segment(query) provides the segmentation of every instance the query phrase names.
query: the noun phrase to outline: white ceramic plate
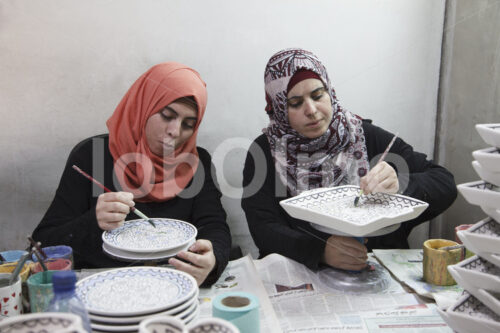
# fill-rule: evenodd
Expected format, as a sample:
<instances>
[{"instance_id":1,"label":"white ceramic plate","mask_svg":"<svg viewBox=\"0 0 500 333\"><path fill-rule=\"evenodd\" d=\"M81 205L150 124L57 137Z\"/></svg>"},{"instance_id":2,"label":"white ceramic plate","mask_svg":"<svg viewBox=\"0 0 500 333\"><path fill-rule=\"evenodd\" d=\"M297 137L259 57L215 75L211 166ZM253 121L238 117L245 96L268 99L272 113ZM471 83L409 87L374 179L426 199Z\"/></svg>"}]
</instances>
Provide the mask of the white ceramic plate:
<instances>
[{"instance_id":1,"label":"white ceramic plate","mask_svg":"<svg viewBox=\"0 0 500 333\"><path fill-rule=\"evenodd\" d=\"M485 170L496 173L500 172L500 148L491 147L487 148L478 150L472 152L473 157L478 161Z\"/></svg>"},{"instance_id":2,"label":"white ceramic plate","mask_svg":"<svg viewBox=\"0 0 500 333\"><path fill-rule=\"evenodd\" d=\"M472 165L474 169L481 179L485 181L493 184L497 186L500 186L500 172L492 172L484 168L483 167L478 161L474 161L473 160Z\"/></svg>"},{"instance_id":3,"label":"white ceramic plate","mask_svg":"<svg viewBox=\"0 0 500 333\"><path fill-rule=\"evenodd\" d=\"M146 267L131 267L115 269L94 274L83 279L78 282L76 292L85 305L89 313L106 316L136 316L164 311L185 302L193 296L199 288L193 277L186 273L169 268L144 266Z\"/></svg>"},{"instance_id":4,"label":"white ceramic plate","mask_svg":"<svg viewBox=\"0 0 500 333\"><path fill-rule=\"evenodd\" d=\"M486 260L476 255L454 265L448 266L448 269L455 279L458 275L458 279L466 281L466 284L476 288L481 288L499 293L500 293L500 268Z\"/></svg>"},{"instance_id":5,"label":"white ceramic plate","mask_svg":"<svg viewBox=\"0 0 500 333\"><path fill-rule=\"evenodd\" d=\"M167 251L185 245L195 238L197 234L197 229L190 223L178 220L162 218L152 218L151 220L155 223L156 227L154 227L144 219L126 221L123 226L110 231L104 231L102 235L103 242L110 247L120 250L138 253L147 253Z\"/></svg>"},{"instance_id":6,"label":"white ceramic plate","mask_svg":"<svg viewBox=\"0 0 500 333\"><path fill-rule=\"evenodd\" d=\"M182 251L186 251L196 241L193 239L188 243L178 248L166 251L149 253L138 253L130 252L112 248L107 245L103 243L103 251L108 255L116 259L123 261L135 262L138 261L158 261L165 260L176 255Z\"/></svg>"},{"instance_id":7,"label":"white ceramic plate","mask_svg":"<svg viewBox=\"0 0 500 333\"><path fill-rule=\"evenodd\" d=\"M108 325L101 323L92 322L91 325L92 329L103 331L114 332L120 332L137 331L139 328L139 321L135 324L127 325L120 325L114 324ZM184 322L188 316L193 315L198 308L198 303L193 303L189 308L185 310L181 313L176 316ZM151 317L153 316L148 316Z\"/></svg>"},{"instance_id":8,"label":"white ceramic plate","mask_svg":"<svg viewBox=\"0 0 500 333\"><path fill-rule=\"evenodd\" d=\"M461 230L457 232L457 235L464 244L472 244L472 246L478 254L486 252L495 253L500 253L500 224L490 217L487 217L465 230Z\"/></svg>"},{"instance_id":9,"label":"white ceramic plate","mask_svg":"<svg viewBox=\"0 0 500 333\"><path fill-rule=\"evenodd\" d=\"M177 316L179 314L187 308L198 302L198 291L196 294L190 299L176 307L161 312L150 314L143 315L139 316L121 317L117 317L101 316L89 313L89 317L94 323L99 324L108 324L106 325L115 324L137 324L141 321L152 316L163 315Z\"/></svg>"},{"instance_id":10,"label":"white ceramic plate","mask_svg":"<svg viewBox=\"0 0 500 333\"><path fill-rule=\"evenodd\" d=\"M448 308L445 313L440 310L440 314L450 327L458 332L465 332L496 333L500 332L500 316L497 315L483 304L476 298L465 292L464 295L453 305Z\"/></svg>"},{"instance_id":11,"label":"white ceramic plate","mask_svg":"<svg viewBox=\"0 0 500 333\"><path fill-rule=\"evenodd\" d=\"M82 326L82 321L80 317L71 313L62 313L47 312L41 313L25 314L6 318L0 321L0 332L3 333L14 333L12 332L25 333L29 332L33 333L52 332L56 331L61 332L86 332Z\"/></svg>"},{"instance_id":12,"label":"white ceramic plate","mask_svg":"<svg viewBox=\"0 0 500 333\"><path fill-rule=\"evenodd\" d=\"M500 254L490 253L485 252L479 254L482 258L494 264L499 267L500 267Z\"/></svg>"},{"instance_id":13,"label":"white ceramic plate","mask_svg":"<svg viewBox=\"0 0 500 333\"><path fill-rule=\"evenodd\" d=\"M482 138L486 143L498 148L500 148L500 123L490 123L488 124L477 124L475 125L476 129Z\"/></svg>"},{"instance_id":14,"label":"white ceramic plate","mask_svg":"<svg viewBox=\"0 0 500 333\"><path fill-rule=\"evenodd\" d=\"M457 188L464 197L470 204L489 207L494 208L500 208L500 187L494 185L487 182L481 181L476 181L457 185Z\"/></svg>"},{"instance_id":15,"label":"white ceramic plate","mask_svg":"<svg viewBox=\"0 0 500 333\"><path fill-rule=\"evenodd\" d=\"M496 209L491 207L481 206L482 210L487 214L494 219L499 223L500 223L500 209Z\"/></svg>"},{"instance_id":16,"label":"white ceramic plate","mask_svg":"<svg viewBox=\"0 0 500 333\"><path fill-rule=\"evenodd\" d=\"M396 230L400 227L400 223L379 229L369 234L362 236L365 237L373 237L378 236L385 235L392 232ZM334 235L349 236L351 236L350 235L328 227L314 223L310 223L312 227L320 231Z\"/></svg>"},{"instance_id":17,"label":"white ceramic plate","mask_svg":"<svg viewBox=\"0 0 500 333\"><path fill-rule=\"evenodd\" d=\"M200 312L200 308L198 305L195 310L191 313L186 316L187 317L182 318L182 320L184 323L186 325L193 321L193 320L197 318Z\"/></svg>"},{"instance_id":18,"label":"white ceramic plate","mask_svg":"<svg viewBox=\"0 0 500 333\"><path fill-rule=\"evenodd\" d=\"M428 204L422 201L401 195L380 193L362 196L357 207L354 206L354 199L359 193L359 187L351 185L329 188L325 188L307 192L280 202L285 211L293 217L324 226L345 234L359 237L368 235L380 229L399 223L416 218L427 208Z\"/></svg>"}]
</instances>

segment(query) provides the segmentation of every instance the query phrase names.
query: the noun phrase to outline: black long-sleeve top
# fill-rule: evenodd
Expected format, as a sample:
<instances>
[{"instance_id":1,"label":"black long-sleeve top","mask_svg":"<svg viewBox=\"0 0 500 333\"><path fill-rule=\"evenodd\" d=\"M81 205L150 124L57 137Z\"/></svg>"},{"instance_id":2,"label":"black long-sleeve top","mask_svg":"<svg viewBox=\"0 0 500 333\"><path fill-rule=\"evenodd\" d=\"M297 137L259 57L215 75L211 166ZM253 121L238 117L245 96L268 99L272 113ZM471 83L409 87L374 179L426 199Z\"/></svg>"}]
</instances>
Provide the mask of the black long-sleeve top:
<instances>
[{"instance_id":1,"label":"black long-sleeve top","mask_svg":"<svg viewBox=\"0 0 500 333\"><path fill-rule=\"evenodd\" d=\"M265 135L261 135L251 144L246 160L243 175L243 190L242 207L245 213L250 231L254 241L259 250L260 258L272 253L279 253L305 265L313 270L317 270L325 247L325 241L330 235L314 229L308 222L290 217L280 205L280 201L290 197L285 187L276 171L268 140ZM444 168L428 160L425 154L415 152L411 146L398 138L390 149L390 153L397 154L405 160L409 170L409 184L402 194L430 203L428 208L416 219L404 223L395 231L386 235L368 238L367 249L391 248L409 248L407 238L413 227L440 214L452 204L457 195L456 187L453 175ZM370 121L364 120L363 126L369 160L384 152L394 135L374 125ZM256 191L254 186L248 186L255 177L259 179L259 174L265 173L264 183ZM258 158L259 151L263 152L264 160ZM257 170L253 155L258 160ZM389 162L397 170L398 163L393 164ZM400 187L403 182L400 178Z\"/></svg>"},{"instance_id":2,"label":"black long-sleeve top","mask_svg":"<svg viewBox=\"0 0 500 333\"><path fill-rule=\"evenodd\" d=\"M47 212L33 233L33 238L45 246L58 245L70 245L73 249L75 268L115 267L130 265L111 258L102 251L102 230L98 227L95 208L98 195L104 191L71 168L76 165L94 177L112 191L120 191L120 184L113 180L114 175L113 170L114 163L108 147L108 135L100 135L82 141L71 151L54 198ZM201 189L196 195L186 195L190 185L198 183L194 180L176 197L164 202L136 203L135 207L150 217L162 217L182 220L193 224L198 230L197 238L211 240L217 265L204 282L204 286L214 283L226 267L231 246L231 238L225 212L220 202L221 194L211 173L212 164L210 155L205 149L197 147L200 163L193 179L199 179L203 181ZM127 220L136 219L135 214L127 214Z\"/></svg>"}]
</instances>

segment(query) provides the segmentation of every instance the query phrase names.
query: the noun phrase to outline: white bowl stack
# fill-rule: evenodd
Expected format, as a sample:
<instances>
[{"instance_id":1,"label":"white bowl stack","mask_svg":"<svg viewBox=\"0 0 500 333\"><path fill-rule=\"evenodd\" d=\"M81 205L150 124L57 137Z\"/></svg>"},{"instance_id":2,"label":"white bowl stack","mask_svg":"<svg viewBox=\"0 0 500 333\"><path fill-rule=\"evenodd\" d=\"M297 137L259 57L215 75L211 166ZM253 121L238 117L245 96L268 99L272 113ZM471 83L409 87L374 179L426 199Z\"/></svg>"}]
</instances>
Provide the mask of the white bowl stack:
<instances>
[{"instance_id":1,"label":"white bowl stack","mask_svg":"<svg viewBox=\"0 0 500 333\"><path fill-rule=\"evenodd\" d=\"M480 206L488 217L478 222L466 230L457 231L457 235L466 247L476 255L448 268L449 272L460 286L464 288L464 295L445 311L439 310L441 315L451 328L458 332L500 332L500 123L498 124L477 124L476 128L485 142L493 147L477 150L472 154L475 159L471 164L482 180L458 185L457 187L460 192L469 203Z\"/></svg>"},{"instance_id":2,"label":"white bowl stack","mask_svg":"<svg viewBox=\"0 0 500 333\"><path fill-rule=\"evenodd\" d=\"M124 332L137 331L141 321L150 317L162 315L172 316L187 324L194 320L199 312L199 305L198 298L199 290L195 279L191 276L184 272L168 268L143 266L144 267L129 267L110 270L95 274L83 279L77 283L76 293L83 302L89 314L92 328L94 332Z\"/></svg>"}]
</instances>

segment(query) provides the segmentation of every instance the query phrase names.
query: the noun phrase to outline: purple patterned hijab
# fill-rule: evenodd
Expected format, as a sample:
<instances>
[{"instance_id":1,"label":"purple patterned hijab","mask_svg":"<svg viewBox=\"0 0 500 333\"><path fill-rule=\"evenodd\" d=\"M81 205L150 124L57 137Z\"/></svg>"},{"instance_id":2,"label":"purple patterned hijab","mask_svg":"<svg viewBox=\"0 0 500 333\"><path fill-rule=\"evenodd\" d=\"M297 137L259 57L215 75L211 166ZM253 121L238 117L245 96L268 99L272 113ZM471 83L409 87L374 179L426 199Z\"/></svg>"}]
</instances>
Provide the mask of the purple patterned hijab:
<instances>
[{"instance_id":1,"label":"purple patterned hijab","mask_svg":"<svg viewBox=\"0 0 500 333\"><path fill-rule=\"evenodd\" d=\"M287 187L289 194L293 196L307 190L323 187L329 187L350 184L358 185L360 177L365 176L369 169L365 140L361 118L342 108L339 104L325 68L316 56L308 51L300 49L285 49L272 56L266 66L265 73L266 111L271 119L268 127L262 130L268 139L277 172L281 180ZM307 69L319 75L330 96L332 102L333 116L329 127L325 133L318 138L310 139L303 136L291 127L288 120L287 87L290 80L299 69Z\"/></svg>"}]
</instances>

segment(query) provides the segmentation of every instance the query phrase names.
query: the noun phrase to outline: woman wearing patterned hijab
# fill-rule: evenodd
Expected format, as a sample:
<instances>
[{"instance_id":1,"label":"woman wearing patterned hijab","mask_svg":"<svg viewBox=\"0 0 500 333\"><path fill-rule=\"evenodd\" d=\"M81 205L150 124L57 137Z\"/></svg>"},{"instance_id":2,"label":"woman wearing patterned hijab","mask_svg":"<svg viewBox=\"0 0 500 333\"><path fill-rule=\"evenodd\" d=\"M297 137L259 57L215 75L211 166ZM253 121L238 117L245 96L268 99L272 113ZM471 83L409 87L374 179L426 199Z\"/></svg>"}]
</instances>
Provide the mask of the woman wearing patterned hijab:
<instances>
[{"instance_id":1,"label":"woman wearing patterned hijab","mask_svg":"<svg viewBox=\"0 0 500 333\"><path fill-rule=\"evenodd\" d=\"M399 229L388 235L370 238L365 246L353 238L325 234L311 227L309 223L291 217L279 206L279 201L299 194L306 190L352 184L358 185L367 193L381 192L396 193L400 188L397 171L389 163L383 162L370 169L370 161L384 151L394 135L343 109L339 103L326 69L315 55L302 49L285 49L272 56L265 69L266 111L270 119L269 124L251 146L245 163L242 206L245 212L250 231L262 257L271 253L278 253L289 257L313 269L317 269L320 262L341 269L359 270L366 266L367 250L373 248L408 248L407 237L413 227L436 216L449 207L456 197L456 189L453 177L447 170L427 160L425 155L415 151L401 139L396 140L390 151L402 157L409 168L409 181L402 194L429 202L429 208L416 219L402 224Z\"/></svg>"},{"instance_id":2,"label":"woman wearing patterned hijab","mask_svg":"<svg viewBox=\"0 0 500 333\"><path fill-rule=\"evenodd\" d=\"M196 145L197 132L205 111L207 100L206 86L197 72L180 63L168 62L154 66L136 80L125 95L107 122L109 134L90 138L79 143L71 152L53 202L33 234L33 238L42 242L45 246L64 244L73 247L75 268L124 266L128 264L110 258L103 253L101 235L104 230L111 230L123 224L124 219L135 219L134 214L130 214L130 208L134 206L149 217L164 217L182 220L192 223L198 230L197 241L187 250L176 255L184 260L172 259L168 262L177 268L193 275L199 284L209 285L217 280L227 264L231 242L229 229L225 221L226 215L220 202L221 193L217 188L211 172L211 158L207 151ZM96 192L91 182L72 169L72 165L76 165L102 182L111 192L101 194Z\"/></svg>"}]
</instances>

